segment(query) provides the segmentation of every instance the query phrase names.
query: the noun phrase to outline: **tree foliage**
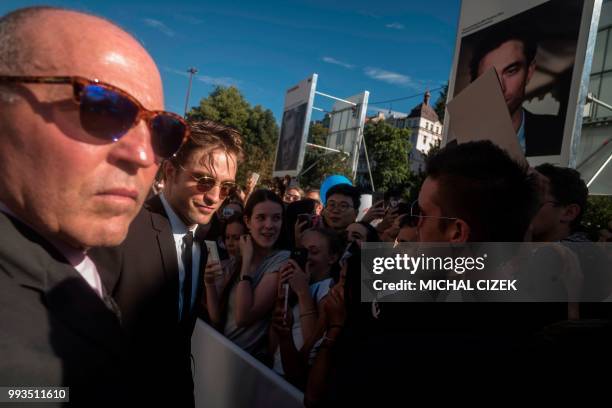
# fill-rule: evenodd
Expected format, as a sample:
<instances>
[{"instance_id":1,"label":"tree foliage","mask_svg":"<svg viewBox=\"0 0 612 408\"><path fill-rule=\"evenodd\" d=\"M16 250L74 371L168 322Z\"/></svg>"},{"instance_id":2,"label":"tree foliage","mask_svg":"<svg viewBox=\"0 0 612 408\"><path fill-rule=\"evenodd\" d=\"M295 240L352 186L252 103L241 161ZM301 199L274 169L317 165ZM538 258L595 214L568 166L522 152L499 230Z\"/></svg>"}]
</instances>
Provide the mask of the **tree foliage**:
<instances>
[{"instance_id":1,"label":"tree foliage","mask_svg":"<svg viewBox=\"0 0 612 408\"><path fill-rule=\"evenodd\" d=\"M588 233L590 238L594 240L598 240L599 231L606 228L609 222L612 221L612 196L589 196L586 210L583 216L582 223L584 230Z\"/></svg>"},{"instance_id":2,"label":"tree foliage","mask_svg":"<svg viewBox=\"0 0 612 408\"><path fill-rule=\"evenodd\" d=\"M435 103L433 108L436 113L438 116L441 123L444 123L445 112L445 108L447 99L448 91L448 83L447 83L440 92L439 96Z\"/></svg>"},{"instance_id":3,"label":"tree foliage","mask_svg":"<svg viewBox=\"0 0 612 408\"><path fill-rule=\"evenodd\" d=\"M307 148L304 160L303 171L306 170L299 178L299 184L303 187L319 188L323 180L328 176L334 174L341 174L351 178L351 173L350 164L347 156L342 153L336 153L310 147L311 148ZM316 145L325 146L327 137L329 130L322 123L314 122L310 125L308 141Z\"/></svg>"},{"instance_id":4,"label":"tree foliage","mask_svg":"<svg viewBox=\"0 0 612 408\"><path fill-rule=\"evenodd\" d=\"M368 151L375 186L376 190L384 191L401 189L405 189L410 181L410 166L408 157L411 147L409 140L410 136L410 130L396 128L384 121L380 121L376 123L369 123L365 126L364 135Z\"/></svg>"}]
</instances>

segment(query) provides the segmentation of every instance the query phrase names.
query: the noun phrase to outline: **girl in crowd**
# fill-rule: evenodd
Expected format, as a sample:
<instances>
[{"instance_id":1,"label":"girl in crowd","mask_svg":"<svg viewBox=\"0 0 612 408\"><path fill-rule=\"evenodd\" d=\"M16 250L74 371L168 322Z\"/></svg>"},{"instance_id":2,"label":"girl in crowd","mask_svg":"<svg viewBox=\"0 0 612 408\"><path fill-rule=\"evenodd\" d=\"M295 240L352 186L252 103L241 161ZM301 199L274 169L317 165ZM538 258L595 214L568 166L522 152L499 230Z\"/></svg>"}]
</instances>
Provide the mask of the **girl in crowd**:
<instances>
[{"instance_id":1,"label":"girl in crowd","mask_svg":"<svg viewBox=\"0 0 612 408\"><path fill-rule=\"evenodd\" d=\"M227 284L232 274L232 271L237 259L240 255L239 241L241 236L247 233L247 228L244 222L242 213L235 214L228 218L223 224L222 233L217 242L219 249L226 251L221 256L221 272L217 271L214 280L217 294L221 293L223 289ZM206 295L203 299L203 307L207 309L206 300ZM212 281L212 275L207 278Z\"/></svg>"},{"instance_id":2,"label":"girl in crowd","mask_svg":"<svg viewBox=\"0 0 612 408\"><path fill-rule=\"evenodd\" d=\"M221 264L209 262L205 271L206 302L211 322L223 332L225 336L260 360L265 360L267 347L266 340L267 330L276 295L279 269L289 258L289 252L275 249L281 232L284 214L283 203L277 195L267 190L257 190L250 195L245 207L244 218L249 234L242 235L239 242L240 256L236 258L231 268L232 272L228 282L220 296L214 284L215 275L221 272Z\"/></svg>"},{"instance_id":3,"label":"girl in crowd","mask_svg":"<svg viewBox=\"0 0 612 408\"><path fill-rule=\"evenodd\" d=\"M239 244L241 236L247 234L247 228L244 222L243 215L241 214L235 214L229 217L224 225L222 238L223 238L224 245L228 253L229 257L228 261L239 256L240 254L240 249Z\"/></svg>"},{"instance_id":4,"label":"girl in crowd","mask_svg":"<svg viewBox=\"0 0 612 408\"><path fill-rule=\"evenodd\" d=\"M281 269L280 280L279 284L282 312L288 330L284 330L279 336L270 336L271 348L274 352L274 362L273 369L293 383L299 386L304 386L308 370L309 354L302 352L303 345L312 343L315 335L318 317L322 311L321 302L328 293L333 283L331 276L343 249L343 242L333 230L320 228L306 230L303 234L301 244L309 251L304 271L292 258ZM282 287L286 284L290 287L289 310L285 315L284 300L285 293Z\"/></svg>"},{"instance_id":5,"label":"girl in crowd","mask_svg":"<svg viewBox=\"0 0 612 408\"><path fill-rule=\"evenodd\" d=\"M304 403L306 407L333 406L338 396L356 392L351 375L356 372L360 372L360 344L356 336L357 320L360 296L360 257L356 253L347 258L343 256L341 263L338 282L332 287L329 293L321 303L322 309L317 326L320 334L315 336L317 342L305 345L303 349L308 350L312 347L317 350L308 374L304 395Z\"/></svg>"}]
</instances>

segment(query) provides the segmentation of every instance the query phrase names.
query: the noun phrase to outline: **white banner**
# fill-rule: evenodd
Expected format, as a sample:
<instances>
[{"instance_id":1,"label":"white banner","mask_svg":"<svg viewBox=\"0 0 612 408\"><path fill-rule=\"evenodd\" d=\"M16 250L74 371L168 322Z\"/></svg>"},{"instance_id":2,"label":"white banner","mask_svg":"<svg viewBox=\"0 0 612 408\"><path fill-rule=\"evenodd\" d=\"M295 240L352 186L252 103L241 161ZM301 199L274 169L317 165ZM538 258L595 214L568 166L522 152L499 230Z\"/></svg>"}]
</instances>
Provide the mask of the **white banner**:
<instances>
[{"instance_id":1,"label":"white banner","mask_svg":"<svg viewBox=\"0 0 612 408\"><path fill-rule=\"evenodd\" d=\"M245 408L272 407L293 408L303 407L303 394L277 374L226 338L203 321L198 318L192 338L192 353L194 361L194 384L195 404L196 408Z\"/></svg>"}]
</instances>

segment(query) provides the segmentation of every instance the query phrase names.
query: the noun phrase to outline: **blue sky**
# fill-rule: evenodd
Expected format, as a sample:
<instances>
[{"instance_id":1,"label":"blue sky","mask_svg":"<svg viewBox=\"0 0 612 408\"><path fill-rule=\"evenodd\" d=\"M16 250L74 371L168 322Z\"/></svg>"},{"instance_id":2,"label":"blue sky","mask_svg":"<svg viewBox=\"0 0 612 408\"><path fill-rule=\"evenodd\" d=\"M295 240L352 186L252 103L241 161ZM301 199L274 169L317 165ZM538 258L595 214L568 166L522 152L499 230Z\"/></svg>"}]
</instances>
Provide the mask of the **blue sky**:
<instances>
[{"instance_id":1,"label":"blue sky","mask_svg":"<svg viewBox=\"0 0 612 408\"><path fill-rule=\"evenodd\" d=\"M453 56L460 0L411 1L391 0L381 3L360 0L348 1L313 0L309 1L224 1L92 0L48 0L46 4L72 8L103 16L117 23L141 41L158 64L164 83L167 109L182 114L188 80L186 71L191 65L200 70L192 87L191 105L209 94L215 85L236 85L250 102L271 109L280 121L285 90L315 72L319 74L318 91L345 98L368 89L371 103L408 96L436 88L447 81ZM410 100L375 105L386 110L405 112L421 101L421 96ZM0 14L25 6L40 4L40 1L1 0ZM314 104L328 110L331 106L331 101L318 96ZM313 119L322 115L313 113Z\"/></svg>"}]
</instances>

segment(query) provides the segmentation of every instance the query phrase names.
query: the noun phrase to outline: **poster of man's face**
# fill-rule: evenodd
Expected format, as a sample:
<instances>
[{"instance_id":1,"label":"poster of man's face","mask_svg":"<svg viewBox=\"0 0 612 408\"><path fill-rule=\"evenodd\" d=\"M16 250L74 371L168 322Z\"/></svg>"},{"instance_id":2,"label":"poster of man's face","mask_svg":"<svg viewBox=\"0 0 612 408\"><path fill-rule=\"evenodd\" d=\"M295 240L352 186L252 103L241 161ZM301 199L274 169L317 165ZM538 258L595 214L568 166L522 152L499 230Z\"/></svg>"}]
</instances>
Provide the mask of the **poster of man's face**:
<instances>
[{"instance_id":1,"label":"poster of man's face","mask_svg":"<svg viewBox=\"0 0 612 408\"><path fill-rule=\"evenodd\" d=\"M273 171L293 171L297 170L300 153L303 147L302 142L308 103L304 103L284 112L282 121L280 139L278 147L275 167Z\"/></svg>"},{"instance_id":2,"label":"poster of man's face","mask_svg":"<svg viewBox=\"0 0 612 408\"><path fill-rule=\"evenodd\" d=\"M564 129L569 105L570 93L572 89L584 0L550 0L504 19L502 11L497 23L478 29L477 24L464 28L455 72L453 96L457 95L474 80L492 68L497 72L502 92L521 148L527 157L550 156L560 156L565 134L571 135L572 121L568 121L570 129ZM481 25L486 26L486 18Z\"/></svg>"}]
</instances>

